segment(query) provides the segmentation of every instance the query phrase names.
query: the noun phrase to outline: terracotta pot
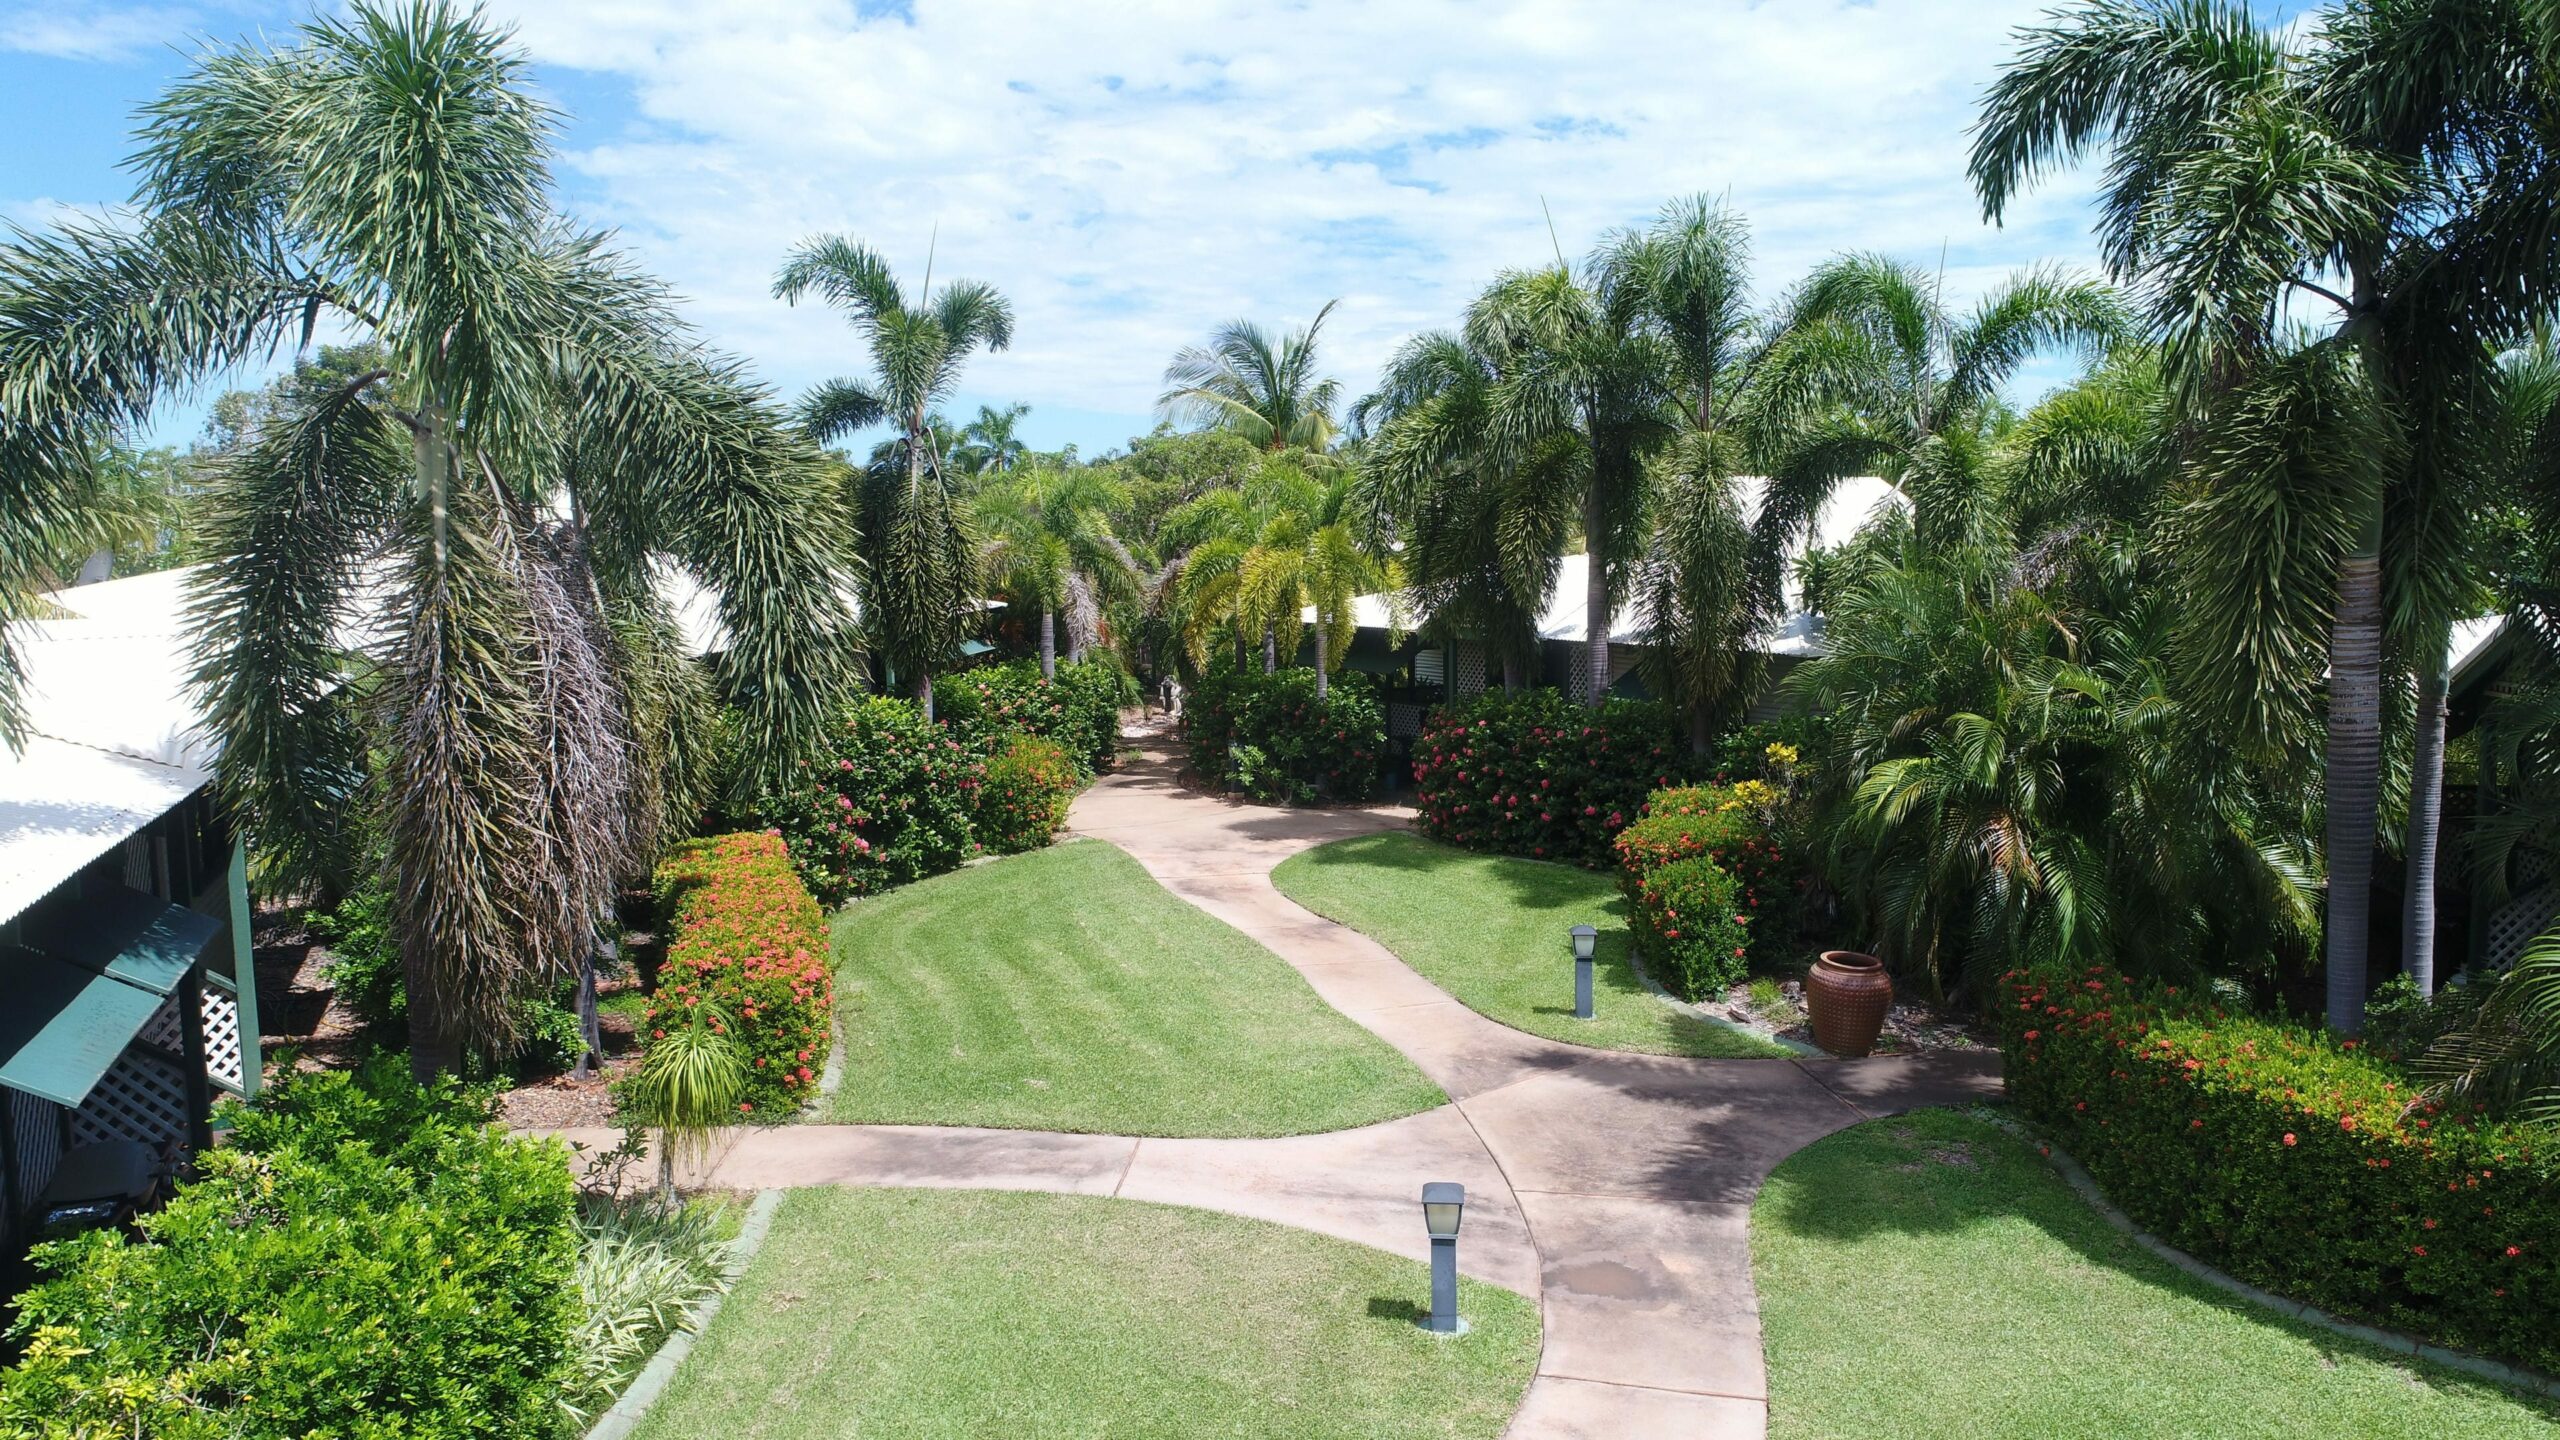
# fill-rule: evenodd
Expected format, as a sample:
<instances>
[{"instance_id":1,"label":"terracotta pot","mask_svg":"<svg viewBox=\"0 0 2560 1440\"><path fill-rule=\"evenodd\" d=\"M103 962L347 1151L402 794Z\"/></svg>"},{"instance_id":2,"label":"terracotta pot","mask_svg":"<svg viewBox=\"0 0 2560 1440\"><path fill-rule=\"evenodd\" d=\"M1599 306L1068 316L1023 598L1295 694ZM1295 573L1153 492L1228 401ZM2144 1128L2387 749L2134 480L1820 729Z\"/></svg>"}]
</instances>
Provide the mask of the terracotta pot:
<instances>
[{"instance_id":1,"label":"terracotta pot","mask_svg":"<svg viewBox=\"0 0 2560 1440\"><path fill-rule=\"evenodd\" d=\"M1841 1057L1860 1057L1871 1053L1892 1000L1892 985L1879 958L1857 952L1825 951L1810 972L1804 988L1815 1042L1824 1050Z\"/></svg>"}]
</instances>

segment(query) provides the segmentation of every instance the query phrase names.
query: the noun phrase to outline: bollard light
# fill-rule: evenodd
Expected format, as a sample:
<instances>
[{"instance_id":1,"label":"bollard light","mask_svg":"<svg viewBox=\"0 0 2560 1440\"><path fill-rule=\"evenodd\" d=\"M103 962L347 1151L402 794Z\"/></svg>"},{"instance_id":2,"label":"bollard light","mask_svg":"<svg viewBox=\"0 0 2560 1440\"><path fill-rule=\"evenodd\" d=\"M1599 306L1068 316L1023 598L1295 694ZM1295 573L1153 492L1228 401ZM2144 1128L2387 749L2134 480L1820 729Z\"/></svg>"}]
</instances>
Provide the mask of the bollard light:
<instances>
[{"instance_id":1,"label":"bollard light","mask_svg":"<svg viewBox=\"0 0 2560 1440\"><path fill-rule=\"evenodd\" d=\"M1594 1019L1593 980L1593 965L1598 931L1590 925L1580 924L1571 928L1570 933L1575 964L1575 1017L1581 1019Z\"/></svg>"},{"instance_id":2,"label":"bollard light","mask_svg":"<svg viewBox=\"0 0 2560 1440\"><path fill-rule=\"evenodd\" d=\"M1425 1330L1440 1334L1461 1334L1467 1328L1458 1313L1455 1249L1465 1202L1464 1185L1451 1182L1430 1182L1423 1187L1421 1198L1431 1257L1431 1310L1419 1323Z\"/></svg>"}]
</instances>

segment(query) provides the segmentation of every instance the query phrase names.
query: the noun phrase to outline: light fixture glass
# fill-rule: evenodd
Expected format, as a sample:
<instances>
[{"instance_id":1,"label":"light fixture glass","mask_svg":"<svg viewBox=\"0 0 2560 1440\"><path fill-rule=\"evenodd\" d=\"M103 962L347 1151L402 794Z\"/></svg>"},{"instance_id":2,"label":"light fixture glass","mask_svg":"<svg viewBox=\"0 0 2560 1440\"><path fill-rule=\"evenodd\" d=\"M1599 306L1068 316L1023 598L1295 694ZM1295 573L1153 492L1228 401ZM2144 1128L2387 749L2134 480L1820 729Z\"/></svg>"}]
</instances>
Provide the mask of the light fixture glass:
<instances>
[{"instance_id":1,"label":"light fixture glass","mask_svg":"<svg viewBox=\"0 0 2560 1440\"><path fill-rule=\"evenodd\" d=\"M1574 955L1577 960L1592 960L1595 955L1597 931L1594 927L1585 924L1572 927L1570 932Z\"/></svg>"},{"instance_id":2,"label":"light fixture glass","mask_svg":"<svg viewBox=\"0 0 2560 1440\"><path fill-rule=\"evenodd\" d=\"M1454 1239L1459 1233L1465 1200L1464 1185L1451 1182L1433 1182L1425 1185L1421 1195L1427 1234L1434 1239Z\"/></svg>"}]
</instances>

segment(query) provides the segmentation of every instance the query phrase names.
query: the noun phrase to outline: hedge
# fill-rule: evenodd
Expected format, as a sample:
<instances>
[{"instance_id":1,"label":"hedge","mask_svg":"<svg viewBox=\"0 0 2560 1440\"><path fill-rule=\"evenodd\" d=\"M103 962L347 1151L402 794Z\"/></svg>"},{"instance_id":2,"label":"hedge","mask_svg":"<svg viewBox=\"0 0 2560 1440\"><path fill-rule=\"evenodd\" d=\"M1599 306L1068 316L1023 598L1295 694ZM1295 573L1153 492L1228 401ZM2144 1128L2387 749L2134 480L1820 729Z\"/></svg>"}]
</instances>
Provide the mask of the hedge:
<instances>
[{"instance_id":1,"label":"hedge","mask_svg":"<svg viewBox=\"0 0 2560 1440\"><path fill-rule=\"evenodd\" d=\"M1064 746L1077 765L1088 775L1108 768L1118 754L1120 709L1136 700L1134 682L1119 668L1101 661L1059 663L1054 680L1043 680L1036 661L1024 660L982 667L935 679L936 718L962 740L992 757L1007 735L1016 732L1050 738Z\"/></svg>"},{"instance_id":2,"label":"hedge","mask_svg":"<svg viewBox=\"0 0 2560 1440\"><path fill-rule=\"evenodd\" d=\"M1719 996L1746 973L1751 920L1741 906L1741 884L1710 858L1693 856L1626 873L1622 880L1635 939L1655 980L1684 999L1699 1000Z\"/></svg>"},{"instance_id":3,"label":"hedge","mask_svg":"<svg viewBox=\"0 0 2560 1440\"><path fill-rule=\"evenodd\" d=\"M1054 739L1019 734L1008 737L987 763L972 822L983 848L1004 855L1048 846L1064 823L1083 779L1066 747Z\"/></svg>"},{"instance_id":4,"label":"hedge","mask_svg":"<svg viewBox=\"0 0 2560 1440\"><path fill-rule=\"evenodd\" d=\"M665 956L642 1023L654 1039L688 1007L710 1003L726 1018L751 1070L743 1110L751 1117L785 1118L812 1090L828 1056L833 996L825 921L817 903L797 875L781 838L770 833L739 833L688 842L659 866L654 883L667 939Z\"/></svg>"},{"instance_id":5,"label":"hedge","mask_svg":"<svg viewBox=\"0 0 2560 1440\"><path fill-rule=\"evenodd\" d=\"M1259 801L1284 804L1363 801L1374 795L1385 748L1383 713L1368 676L1349 672L1330 684L1327 696L1316 696L1313 669L1293 668L1269 674L1236 670L1221 659L1184 698L1182 725L1191 771L1196 777L1224 783L1232 772L1235 786Z\"/></svg>"},{"instance_id":6,"label":"hedge","mask_svg":"<svg viewBox=\"0 0 2560 1440\"><path fill-rule=\"evenodd\" d=\"M910 701L872 696L851 706L833 733L825 759L801 762L792 786L765 798L760 808L765 823L780 832L808 887L828 906L955 868L979 852L970 823L975 791L984 777L984 751L925 718Z\"/></svg>"},{"instance_id":7,"label":"hedge","mask_svg":"<svg viewBox=\"0 0 2560 1440\"><path fill-rule=\"evenodd\" d=\"M287 1072L250 1108L230 1106L231 1142L196 1156L200 1178L179 1186L169 1205L139 1222L139 1238L104 1230L38 1247L32 1258L44 1278L20 1296L13 1334L22 1357L0 1376L0 1433L63 1439L141 1434L160 1440L292 1440L308 1436L420 1439L553 1435L581 1302L574 1279L578 1241L568 1155L556 1142L514 1138L498 1127L488 1094L412 1083L403 1058L384 1056L356 1072Z\"/></svg>"},{"instance_id":8,"label":"hedge","mask_svg":"<svg viewBox=\"0 0 2560 1440\"><path fill-rule=\"evenodd\" d=\"M1613 699L1597 710L1577 705L1559 691L1540 689L1511 694L1492 692L1444 707L1427 720L1414 752L1415 802L1421 832L1463 848L1569 861L1595 867L1611 863L1616 834L1641 815L1647 794L1687 775L1689 762L1682 730L1671 710L1655 702Z\"/></svg>"},{"instance_id":9,"label":"hedge","mask_svg":"<svg viewBox=\"0 0 2560 1440\"><path fill-rule=\"evenodd\" d=\"M2128 1214L2168 1241L2252 1283L2316 1306L2545 1370L2560 1369L2560 1136L2552 1128L2504 1124L2422 1103L2400 1071L2349 1040L2220 1009L2171 987L2153 991L2103 967L2064 977L2014 970L2002 978L2000 1011L2007 1088L2022 1112L2069 1149Z\"/></svg>"},{"instance_id":10,"label":"hedge","mask_svg":"<svg viewBox=\"0 0 2560 1440\"><path fill-rule=\"evenodd\" d=\"M1735 785L1673 787L1653 792L1647 799L1645 816L1626 828L1614 842L1623 888L1632 900L1643 874L1679 860L1704 857L1732 876L1738 885L1737 906L1748 918L1748 964L1764 972L1775 972L1792 958L1801 878L1772 833L1766 818L1782 797L1765 782L1751 780Z\"/></svg>"}]
</instances>

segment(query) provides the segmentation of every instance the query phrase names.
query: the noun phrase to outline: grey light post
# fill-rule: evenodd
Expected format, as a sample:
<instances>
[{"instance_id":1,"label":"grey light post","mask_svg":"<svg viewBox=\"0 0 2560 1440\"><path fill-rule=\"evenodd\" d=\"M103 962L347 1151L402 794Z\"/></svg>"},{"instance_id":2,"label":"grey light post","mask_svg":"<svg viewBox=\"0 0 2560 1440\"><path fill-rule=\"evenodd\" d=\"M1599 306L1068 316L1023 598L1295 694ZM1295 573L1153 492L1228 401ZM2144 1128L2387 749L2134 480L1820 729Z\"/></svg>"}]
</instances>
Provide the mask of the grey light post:
<instances>
[{"instance_id":1,"label":"grey light post","mask_svg":"<svg viewBox=\"0 0 2560 1440\"><path fill-rule=\"evenodd\" d=\"M1467 1327L1458 1314L1455 1248L1465 1202L1464 1185L1451 1182L1430 1182L1423 1187L1422 1200L1426 1230L1430 1238L1431 1272L1431 1311L1419 1324L1428 1331L1440 1334L1463 1334Z\"/></svg>"},{"instance_id":2,"label":"grey light post","mask_svg":"<svg viewBox=\"0 0 2560 1440\"><path fill-rule=\"evenodd\" d=\"M1570 932L1575 964L1575 1017L1581 1019L1594 1019L1593 971L1597 932L1593 926L1582 924L1572 927Z\"/></svg>"}]
</instances>

